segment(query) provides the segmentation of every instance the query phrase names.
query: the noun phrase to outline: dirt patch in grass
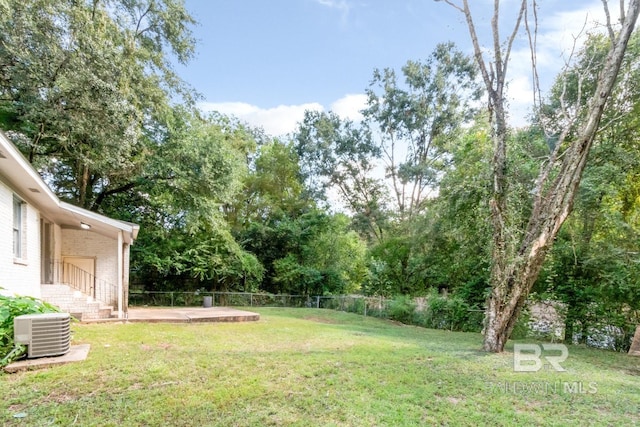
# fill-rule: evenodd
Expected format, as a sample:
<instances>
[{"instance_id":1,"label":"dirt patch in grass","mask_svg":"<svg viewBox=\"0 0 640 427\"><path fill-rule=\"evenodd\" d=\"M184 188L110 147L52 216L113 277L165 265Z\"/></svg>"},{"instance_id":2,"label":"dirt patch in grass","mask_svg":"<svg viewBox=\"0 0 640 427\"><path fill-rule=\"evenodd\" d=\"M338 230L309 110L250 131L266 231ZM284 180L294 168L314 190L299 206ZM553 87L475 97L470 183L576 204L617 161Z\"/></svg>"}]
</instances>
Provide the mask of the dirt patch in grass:
<instances>
[{"instance_id":1,"label":"dirt patch in grass","mask_svg":"<svg viewBox=\"0 0 640 427\"><path fill-rule=\"evenodd\" d=\"M454 397L447 397L446 401L447 400L450 404L456 405L463 401L463 399Z\"/></svg>"},{"instance_id":2,"label":"dirt patch in grass","mask_svg":"<svg viewBox=\"0 0 640 427\"><path fill-rule=\"evenodd\" d=\"M640 376L640 368L631 368L626 370L626 373L633 376Z\"/></svg>"},{"instance_id":3,"label":"dirt patch in grass","mask_svg":"<svg viewBox=\"0 0 640 427\"><path fill-rule=\"evenodd\" d=\"M47 396L42 399L43 402L46 402L58 404L62 404L73 401L77 399L76 395L69 394L65 392L56 392L51 393Z\"/></svg>"},{"instance_id":4,"label":"dirt patch in grass","mask_svg":"<svg viewBox=\"0 0 640 427\"><path fill-rule=\"evenodd\" d=\"M305 316L304 319L307 320L320 323L331 324L338 324L339 322L334 319L325 318L314 316Z\"/></svg>"},{"instance_id":5,"label":"dirt patch in grass","mask_svg":"<svg viewBox=\"0 0 640 427\"><path fill-rule=\"evenodd\" d=\"M172 349L172 345L167 343L160 343L156 345L152 345L142 344L140 346L141 350L148 351L161 349L162 350L167 350Z\"/></svg>"}]
</instances>

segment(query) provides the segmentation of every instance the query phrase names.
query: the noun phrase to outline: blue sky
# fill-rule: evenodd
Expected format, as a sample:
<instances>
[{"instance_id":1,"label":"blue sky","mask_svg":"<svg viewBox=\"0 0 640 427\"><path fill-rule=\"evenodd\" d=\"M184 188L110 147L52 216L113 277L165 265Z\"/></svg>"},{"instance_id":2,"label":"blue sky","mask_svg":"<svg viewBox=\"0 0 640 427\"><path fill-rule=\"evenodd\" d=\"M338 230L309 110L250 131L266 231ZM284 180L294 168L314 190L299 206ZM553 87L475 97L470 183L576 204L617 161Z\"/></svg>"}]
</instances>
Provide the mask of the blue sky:
<instances>
[{"instance_id":1,"label":"blue sky","mask_svg":"<svg viewBox=\"0 0 640 427\"><path fill-rule=\"evenodd\" d=\"M357 111L363 107L364 94L375 68L400 68L406 61L426 58L438 42L455 41L464 52L470 49L469 37L462 15L444 3L425 0L185 0L186 7L200 23L193 31L198 41L196 57L185 67L177 66L178 74L203 95L202 109L219 111L236 116L254 126L261 126L269 133L276 135L293 131L305 109L332 110L346 117L357 119ZM541 73L548 82L560 71L563 61L562 51L569 52L573 38L585 25L590 28L603 20L601 0L540 0L540 30L539 40ZM510 95L515 124L521 123L531 100L529 53L523 46L516 46L513 57ZM493 0L470 0L476 14L478 31L488 31ZM505 24L513 21L513 11L507 7L519 2L514 0L502 0L507 9L502 20ZM611 5L612 12L617 11L617 2Z\"/></svg>"}]
</instances>

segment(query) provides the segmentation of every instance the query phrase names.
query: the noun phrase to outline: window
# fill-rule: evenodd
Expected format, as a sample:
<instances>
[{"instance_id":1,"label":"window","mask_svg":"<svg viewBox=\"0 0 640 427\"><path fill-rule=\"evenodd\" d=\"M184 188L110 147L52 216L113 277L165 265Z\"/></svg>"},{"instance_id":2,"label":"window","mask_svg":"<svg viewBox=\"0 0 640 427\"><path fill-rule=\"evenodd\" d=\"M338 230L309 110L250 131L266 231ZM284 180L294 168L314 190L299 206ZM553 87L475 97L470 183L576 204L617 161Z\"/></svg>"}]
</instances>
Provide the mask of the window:
<instances>
[{"instance_id":1,"label":"window","mask_svg":"<svg viewBox=\"0 0 640 427\"><path fill-rule=\"evenodd\" d=\"M23 258L23 247L22 243L23 233L23 215L24 205L23 201L14 196L13 201L13 253L15 258Z\"/></svg>"}]
</instances>

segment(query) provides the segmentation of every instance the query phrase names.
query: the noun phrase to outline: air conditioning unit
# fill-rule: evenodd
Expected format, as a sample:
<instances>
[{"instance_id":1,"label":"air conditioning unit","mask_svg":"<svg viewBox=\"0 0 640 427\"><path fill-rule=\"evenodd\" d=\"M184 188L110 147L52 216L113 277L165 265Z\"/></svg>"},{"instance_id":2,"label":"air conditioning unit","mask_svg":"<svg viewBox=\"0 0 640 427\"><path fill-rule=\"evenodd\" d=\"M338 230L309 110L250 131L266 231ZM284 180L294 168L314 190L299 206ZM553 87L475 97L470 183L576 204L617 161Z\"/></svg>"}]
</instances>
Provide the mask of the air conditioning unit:
<instances>
[{"instance_id":1,"label":"air conditioning unit","mask_svg":"<svg viewBox=\"0 0 640 427\"><path fill-rule=\"evenodd\" d=\"M46 313L44 314L35 314L18 316L14 318L14 335L15 343L26 345L28 350L27 358L33 358L63 355L70 351L71 334L70 325L70 317L69 313Z\"/></svg>"}]
</instances>

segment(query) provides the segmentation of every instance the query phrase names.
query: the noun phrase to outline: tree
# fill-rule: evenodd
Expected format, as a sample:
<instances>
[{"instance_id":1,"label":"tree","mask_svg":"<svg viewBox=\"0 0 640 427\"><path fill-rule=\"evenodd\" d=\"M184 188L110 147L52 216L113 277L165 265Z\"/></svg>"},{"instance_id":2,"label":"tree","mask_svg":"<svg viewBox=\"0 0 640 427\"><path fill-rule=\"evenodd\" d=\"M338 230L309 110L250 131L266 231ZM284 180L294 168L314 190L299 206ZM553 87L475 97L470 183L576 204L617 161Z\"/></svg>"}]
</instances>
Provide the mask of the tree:
<instances>
[{"instance_id":1,"label":"tree","mask_svg":"<svg viewBox=\"0 0 640 427\"><path fill-rule=\"evenodd\" d=\"M286 217L296 217L315 204L307 197L301 175L298 157L292 144L273 140L262 144L258 147L255 160L249 165L249 171L244 180L244 188L241 196L229 205L225 205L225 212L231 225L237 229L241 229L251 223L260 222L265 222Z\"/></svg>"},{"instance_id":2,"label":"tree","mask_svg":"<svg viewBox=\"0 0 640 427\"><path fill-rule=\"evenodd\" d=\"M487 221L489 214L488 210L491 145L487 120L483 117L477 117L474 126L468 129L452 149L452 167L447 170L443 176L439 188L439 194L430 207L430 211L419 224L422 233L416 232L424 247L425 280L432 287L460 296L470 305L476 308L482 307L487 295L490 252L491 231Z\"/></svg>"},{"instance_id":3,"label":"tree","mask_svg":"<svg viewBox=\"0 0 640 427\"><path fill-rule=\"evenodd\" d=\"M450 161L450 147L462 125L473 117L472 101L477 100L481 92L476 81L476 69L472 60L455 49L453 43L439 44L426 61L408 61L402 69L403 85L393 69L375 70L368 94L368 105L362 112L365 121L359 123L343 120L333 113L307 112L304 120L295 136L297 150L307 182L325 191L328 187L336 190L354 216L354 223L361 234L371 242L383 241L392 214L402 221L409 220L424 211L428 198L437 188L439 180ZM386 182L377 176L383 165ZM390 188L394 197L388 196Z\"/></svg>"},{"instance_id":4,"label":"tree","mask_svg":"<svg viewBox=\"0 0 640 427\"><path fill-rule=\"evenodd\" d=\"M288 224L288 232L290 243L289 252L281 254L280 258L274 261L274 283L279 284L279 291L298 294L309 295L342 294L358 291L362 282L366 275L365 257L366 247L355 232L348 230L350 220L344 214L328 215L320 211L310 211Z\"/></svg>"},{"instance_id":5,"label":"tree","mask_svg":"<svg viewBox=\"0 0 640 427\"><path fill-rule=\"evenodd\" d=\"M311 209L295 217L283 216L275 218L265 218L263 222L252 221L238 235L245 249L256 255L265 268L264 279L260 288L267 292L312 295L352 292L358 290L360 285L366 274L365 258L366 246L354 231L349 230L350 220L343 214L333 215L319 209Z\"/></svg>"},{"instance_id":6,"label":"tree","mask_svg":"<svg viewBox=\"0 0 640 427\"><path fill-rule=\"evenodd\" d=\"M43 173L61 198L94 210L99 210L104 199L128 188L148 154L147 145L153 142L159 118L166 112L171 99L191 100L192 93L172 71L170 55L184 63L193 55L194 41L189 28L195 21L186 11L181 0L119 0L95 1L8 0L0 3L0 121L5 130L10 130L18 146L39 171Z\"/></svg>"},{"instance_id":7,"label":"tree","mask_svg":"<svg viewBox=\"0 0 640 427\"><path fill-rule=\"evenodd\" d=\"M476 82L476 67L471 59L455 49L454 43L440 43L426 61L408 61L402 69L405 85L399 83L395 71L391 69L375 70L368 94L368 104L363 113L368 128L377 131L378 137L377 143L385 165L385 174L391 181L398 216L402 219L410 219L423 210L430 194L436 189L442 173L450 160L449 145L456 139L456 135L462 124L469 121L475 114L471 102L479 98L481 92Z\"/></svg>"},{"instance_id":8,"label":"tree","mask_svg":"<svg viewBox=\"0 0 640 427\"><path fill-rule=\"evenodd\" d=\"M203 118L188 109L176 107L165 118L165 127L157 129L154 150L135 184L115 194L103 203L105 213L140 224L141 230L132 252L132 267L134 279L141 278L149 285L198 288L205 287L218 290L239 289L256 289L262 280L263 269L255 256L245 251L232 235L231 228L223 216L222 206L229 205L238 198L246 172L245 159L253 137L247 129L224 117L216 115Z\"/></svg>"},{"instance_id":9,"label":"tree","mask_svg":"<svg viewBox=\"0 0 640 427\"><path fill-rule=\"evenodd\" d=\"M317 197L325 200L330 189L336 189L341 199L353 214L358 231L370 241L380 241L383 237L388 215L386 206L387 202L387 191L380 179L372 177L376 160L380 154L379 148L372 139L371 133L367 127L342 119L334 113L307 111L303 120L294 136L296 152L300 160L302 174L310 191Z\"/></svg>"},{"instance_id":10,"label":"tree","mask_svg":"<svg viewBox=\"0 0 640 427\"><path fill-rule=\"evenodd\" d=\"M504 93L511 49L523 22L530 28L528 17L528 0L521 0L513 29L505 41L501 40L499 23L500 1L495 1L491 24L492 38L492 59L486 61L468 1L443 0L463 14L466 20L476 60L488 94L493 143L491 213L493 232L491 278L491 293L487 301L483 349L501 353L513 329L527 297L539 275L544 259L561 227L571 211L591 147L598 130L604 109L616 81L627 45L640 11L640 0L631 0L626 11L622 10L620 30L615 35L610 20L607 24L610 37L608 53L594 91L590 93L588 109L584 117L580 119L574 137L568 138L569 125L555 136L556 141L540 171L535 188L529 221L525 227L517 227L511 222L508 198L509 189L506 177L508 169L507 144L509 132L507 121L507 107ZM531 46L535 48L535 29L529 32ZM534 17L537 17L537 3L533 1ZM602 1L608 16L607 1ZM535 49L531 56L535 62Z\"/></svg>"},{"instance_id":11,"label":"tree","mask_svg":"<svg viewBox=\"0 0 640 427\"><path fill-rule=\"evenodd\" d=\"M638 236L640 231L637 212L640 207L638 176L640 170L638 112L640 108L640 90L636 83L640 77L640 36L635 32L630 40L621 69L621 78L610 97L615 101L603 112L602 127L595 140L576 199L574 212L562 226L535 290L565 303L566 307L566 327L565 340L571 343L574 337L584 342L594 329L615 326L626 333L616 343L619 349L628 348L639 315L640 297L638 276L639 254ZM578 62L566 74L566 78L558 78L552 90L552 96L541 113L541 120L553 123L562 108L570 108L583 114L586 109L583 88L593 87L596 82L598 59L606 55L608 40L603 34L591 35Z\"/></svg>"}]
</instances>

